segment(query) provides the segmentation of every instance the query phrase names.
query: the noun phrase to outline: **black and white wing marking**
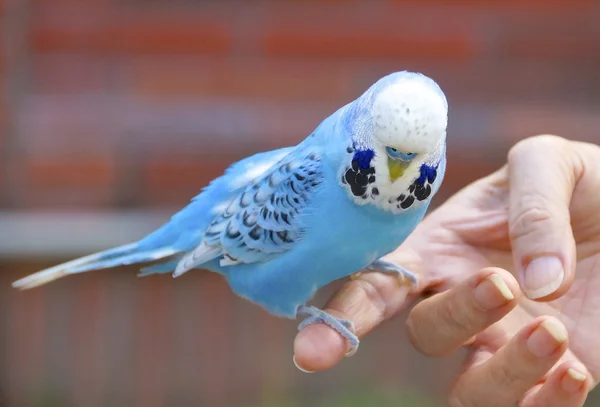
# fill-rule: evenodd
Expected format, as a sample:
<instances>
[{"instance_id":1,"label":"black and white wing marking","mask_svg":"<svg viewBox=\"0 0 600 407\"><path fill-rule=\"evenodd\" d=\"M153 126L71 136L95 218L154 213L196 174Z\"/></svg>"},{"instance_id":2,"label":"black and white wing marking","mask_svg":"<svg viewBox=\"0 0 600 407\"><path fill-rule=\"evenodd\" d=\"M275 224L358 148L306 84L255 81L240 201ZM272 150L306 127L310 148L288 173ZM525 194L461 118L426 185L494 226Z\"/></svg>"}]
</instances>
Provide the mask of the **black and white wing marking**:
<instances>
[{"instance_id":1,"label":"black and white wing marking","mask_svg":"<svg viewBox=\"0 0 600 407\"><path fill-rule=\"evenodd\" d=\"M323 180L320 158L314 152L304 155L290 154L285 157L260 179L248 185L209 226L200 245L182 258L178 264L174 274L176 276L216 258L220 258L220 266L264 262L293 248L303 235L304 229L299 217L303 209L307 207Z\"/></svg>"}]
</instances>

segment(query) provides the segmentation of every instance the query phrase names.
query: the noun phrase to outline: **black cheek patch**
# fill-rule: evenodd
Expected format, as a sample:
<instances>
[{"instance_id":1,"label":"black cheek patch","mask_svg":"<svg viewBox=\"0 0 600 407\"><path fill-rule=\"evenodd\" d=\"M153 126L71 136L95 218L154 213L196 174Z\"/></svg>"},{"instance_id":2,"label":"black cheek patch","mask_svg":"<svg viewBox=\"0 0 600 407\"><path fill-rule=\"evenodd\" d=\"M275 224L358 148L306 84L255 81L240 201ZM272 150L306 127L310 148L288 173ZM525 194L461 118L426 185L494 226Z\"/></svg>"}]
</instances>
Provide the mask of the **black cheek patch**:
<instances>
[{"instance_id":1,"label":"black cheek patch","mask_svg":"<svg viewBox=\"0 0 600 407\"><path fill-rule=\"evenodd\" d=\"M398 203L397 208L407 209L414 204L415 200L422 201L430 197L432 190L431 184L434 182L437 177L437 166L433 167L423 164L420 169L420 176L408 187L408 194L401 194L395 199Z\"/></svg>"},{"instance_id":2,"label":"black cheek patch","mask_svg":"<svg viewBox=\"0 0 600 407\"><path fill-rule=\"evenodd\" d=\"M354 196L362 196L366 194L368 187L370 183L375 181L375 169L371 167L364 168L360 168L359 164L356 160L352 160L352 167L347 169L343 177L342 182L349 185Z\"/></svg>"},{"instance_id":3,"label":"black cheek patch","mask_svg":"<svg viewBox=\"0 0 600 407\"><path fill-rule=\"evenodd\" d=\"M374 151L369 149L363 150L357 149L353 145L347 147L346 152L353 155L350 168L346 169L341 178L342 184L349 186L352 193L355 197L360 197L364 200L370 198L374 199L375 196L379 195L379 190L375 187L371 185L376 182L375 170L371 165L371 161L374 156Z\"/></svg>"},{"instance_id":4,"label":"black cheek patch","mask_svg":"<svg viewBox=\"0 0 600 407\"><path fill-rule=\"evenodd\" d=\"M368 183L368 179L367 174L366 175L363 171L359 171L356 175L356 183L359 185L365 185L365 187Z\"/></svg>"}]
</instances>

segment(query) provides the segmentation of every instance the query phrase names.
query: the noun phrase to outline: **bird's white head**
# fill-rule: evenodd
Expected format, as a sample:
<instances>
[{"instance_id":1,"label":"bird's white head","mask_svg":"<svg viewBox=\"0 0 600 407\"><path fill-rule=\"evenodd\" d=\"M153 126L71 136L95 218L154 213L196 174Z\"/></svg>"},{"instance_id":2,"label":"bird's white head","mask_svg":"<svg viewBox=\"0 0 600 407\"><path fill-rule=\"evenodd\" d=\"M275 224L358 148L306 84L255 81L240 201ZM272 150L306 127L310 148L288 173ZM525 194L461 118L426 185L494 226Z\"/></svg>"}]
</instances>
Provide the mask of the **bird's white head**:
<instances>
[{"instance_id":1,"label":"bird's white head","mask_svg":"<svg viewBox=\"0 0 600 407\"><path fill-rule=\"evenodd\" d=\"M445 95L433 80L419 73L399 72L381 78L356 100L348 105L344 113L344 126L350 136L346 148L347 155L341 169L340 181L357 204L373 204L396 213L402 212L431 198L441 183L445 166L445 147L448 107Z\"/></svg>"}]
</instances>

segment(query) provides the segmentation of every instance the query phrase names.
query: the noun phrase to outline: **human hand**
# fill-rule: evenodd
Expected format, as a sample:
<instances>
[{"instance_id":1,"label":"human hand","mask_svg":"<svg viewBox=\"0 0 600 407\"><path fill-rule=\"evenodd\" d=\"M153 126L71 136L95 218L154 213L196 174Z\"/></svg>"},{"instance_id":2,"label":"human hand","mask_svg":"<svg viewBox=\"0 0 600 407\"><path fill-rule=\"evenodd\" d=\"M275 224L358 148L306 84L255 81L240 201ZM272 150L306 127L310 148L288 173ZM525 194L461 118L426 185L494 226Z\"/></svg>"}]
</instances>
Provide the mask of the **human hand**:
<instances>
[{"instance_id":1,"label":"human hand","mask_svg":"<svg viewBox=\"0 0 600 407\"><path fill-rule=\"evenodd\" d=\"M600 160L600 148L594 145L571 141L552 136L539 136L524 140L511 149L507 165L498 171L467 186L429 215L399 249L387 257L419 275L419 292L409 293L407 287L398 287L393 278L379 273L366 273L345 285L328 303L327 311L354 322L359 337L363 337L379 325L394 316L409 303L423 294L444 292L491 265L509 270L515 275L524 294L515 299L515 307L506 315L491 326L479 327L469 345L473 352L473 360L480 361L507 348L510 340L540 321L541 316L551 316L566 327L569 338L561 360L586 368L590 387L597 385L600 375L600 352L594 349L600 329L600 297L589 295L600 289L600 174L596 169ZM300 332L294 342L295 360L304 369L314 371L330 368L344 358L347 344L336 332L323 325L313 325ZM460 325L460 315L454 310L447 318ZM467 361L465 366L468 372L472 362ZM552 374L545 378L551 383Z\"/></svg>"},{"instance_id":2,"label":"human hand","mask_svg":"<svg viewBox=\"0 0 600 407\"><path fill-rule=\"evenodd\" d=\"M411 310L407 322L409 338L417 350L429 356L445 356L467 343L470 351L448 397L448 404L453 407L476 406L509 407L518 401L520 407L582 407L592 382L585 366L568 354L570 345L568 332L559 318L547 316L535 317L522 312L518 307L523 297L517 281L508 271L497 268L484 268L445 292L433 296L419 303Z\"/></svg>"}]
</instances>

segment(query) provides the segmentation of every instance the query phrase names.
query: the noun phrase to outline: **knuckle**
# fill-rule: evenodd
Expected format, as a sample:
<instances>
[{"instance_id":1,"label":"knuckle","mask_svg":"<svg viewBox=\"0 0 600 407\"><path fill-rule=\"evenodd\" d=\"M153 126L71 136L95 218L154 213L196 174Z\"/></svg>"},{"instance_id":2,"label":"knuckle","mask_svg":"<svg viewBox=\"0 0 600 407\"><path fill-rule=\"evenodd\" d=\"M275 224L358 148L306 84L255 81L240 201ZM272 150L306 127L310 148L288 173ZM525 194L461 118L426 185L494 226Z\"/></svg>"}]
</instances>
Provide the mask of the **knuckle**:
<instances>
[{"instance_id":1,"label":"knuckle","mask_svg":"<svg viewBox=\"0 0 600 407\"><path fill-rule=\"evenodd\" d=\"M533 233L539 233L539 232L544 224L551 224L553 217L551 210L537 199L532 197L523 197L523 201L522 210L515 217L513 222L510 222L509 229L509 233L512 239L521 239Z\"/></svg>"},{"instance_id":2,"label":"knuckle","mask_svg":"<svg viewBox=\"0 0 600 407\"><path fill-rule=\"evenodd\" d=\"M388 308L386 299L384 294L384 290L369 281L365 280L356 280L357 285L358 289L362 292L362 296L366 298L368 303L372 304L378 313L380 318L386 319L388 312Z\"/></svg>"},{"instance_id":3,"label":"knuckle","mask_svg":"<svg viewBox=\"0 0 600 407\"><path fill-rule=\"evenodd\" d=\"M461 337L473 329L474 318L472 316L472 309L468 306L455 300L455 297L449 297L448 301L444 301L443 306L439 307L438 312L438 321L440 328L453 336L460 334Z\"/></svg>"},{"instance_id":4,"label":"knuckle","mask_svg":"<svg viewBox=\"0 0 600 407\"><path fill-rule=\"evenodd\" d=\"M566 139L560 136L548 134L539 135L530 137L521 140L514 145L508 152L508 160L509 164L516 160L520 160L522 157L529 156L532 152L537 153L541 153L550 149L554 150L563 148L564 144L568 141Z\"/></svg>"},{"instance_id":5,"label":"knuckle","mask_svg":"<svg viewBox=\"0 0 600 407\"><path fill-rule=\"evenodd\" d=\"M377 312L379 317L383 320L387 320L395 316L403 307L410 292L408 288L404 285L399 285L397 279L383 273L377 272L365 273L364 277L354 280L353 283L356 283L357 289L361 291L361 296L365 299L364 303L370 305Z\"/></svg>"},{"instance_id":6,"label":"knuckle","mask_svg":"<svg viewBox=\"0 0 600 407\"><path fill-rule=\"evenodd\" d=\"M517 364L502 363L496 369L491 369L489 373L490 377L490 381L495 387L501 391L508 391L514 388L518 384L522 382L524 378L522 372L514 367L519 365Z\"/></svg>"}]
</instances>

